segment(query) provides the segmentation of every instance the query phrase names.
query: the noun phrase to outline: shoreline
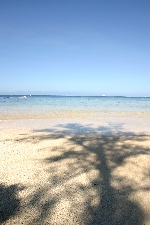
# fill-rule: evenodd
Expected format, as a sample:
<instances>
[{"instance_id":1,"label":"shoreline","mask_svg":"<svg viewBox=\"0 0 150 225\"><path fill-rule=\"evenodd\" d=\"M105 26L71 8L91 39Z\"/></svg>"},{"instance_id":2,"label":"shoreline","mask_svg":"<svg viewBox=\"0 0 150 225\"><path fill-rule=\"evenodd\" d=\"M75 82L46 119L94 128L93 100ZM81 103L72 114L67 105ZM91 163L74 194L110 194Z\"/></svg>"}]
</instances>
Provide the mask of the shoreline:
<instances>
[{"instance_id":1,"label":"shoreline","mask_svg":"<svg viewBox=\"0 0 150 225\"><path fill-rule=\"evenodd\" d=\"M47 110L39 111L38 113L34 111L33 112L31 111L18 110L18 111L10 113L6 112L2 112L0 117L0 121L7 120L23 120L30 119L28 120L39 119L55 119L60 118L69 119L80 118L84 119L85 118L89 119L98 118L137 118L150 119L150 112L148 111L113 111L105 110L101 111L97 110L58 110Z\"/></svg>"},{"instance_id":2,"label":"shoreline","mask_svg":"<svg viewBox=\"0 0 150 225\"><path fill-rule=\"evenodd\" d=\"M144 118L110 118L106 117L106 118L61 118L39 119L35 119L13 120L0 120L0 128L5 130L9 129L14 130L27 130L31 132L35 130L43 129L48 130L52 129L52 132L59 132L71 134L93 134L107 135L109 134L113 135L114 134L144 134L149 135L150 133L150 119Z\"/></svg>"}]
</instances>

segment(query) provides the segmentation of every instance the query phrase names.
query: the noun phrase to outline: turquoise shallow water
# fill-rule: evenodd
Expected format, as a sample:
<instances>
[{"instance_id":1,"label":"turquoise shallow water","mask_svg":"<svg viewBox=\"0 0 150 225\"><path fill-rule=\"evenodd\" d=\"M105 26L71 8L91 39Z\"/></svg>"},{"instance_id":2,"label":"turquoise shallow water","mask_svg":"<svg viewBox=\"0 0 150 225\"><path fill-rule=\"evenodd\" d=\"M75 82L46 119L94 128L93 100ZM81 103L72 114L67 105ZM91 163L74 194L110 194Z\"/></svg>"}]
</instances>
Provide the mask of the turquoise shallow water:
<instances>
[{"instance_id":1,"label":"turquoise shallow water","mask_svg":"<svg viewBox=\"0 0 150 225\"><path fill-rule=\"evenodd\" d=\"M134 116L141 116L150 117L150 98L146 97L145 98L139 97L103 97L79 96L75 97L65 96L0 96L0 120L7 119L24 119L28 118L32 119L37 118L62 117L98 117L125 116L129 117Z\"/></svg>"}]
</instances>

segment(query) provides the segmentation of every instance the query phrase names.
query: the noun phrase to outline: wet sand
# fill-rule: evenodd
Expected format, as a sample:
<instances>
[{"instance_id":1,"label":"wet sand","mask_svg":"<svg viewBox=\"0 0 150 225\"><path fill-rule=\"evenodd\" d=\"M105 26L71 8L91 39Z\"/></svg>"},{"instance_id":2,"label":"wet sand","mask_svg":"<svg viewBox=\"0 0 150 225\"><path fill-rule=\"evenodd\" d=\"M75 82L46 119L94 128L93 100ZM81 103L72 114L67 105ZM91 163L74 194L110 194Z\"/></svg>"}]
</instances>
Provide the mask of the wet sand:
<instances>
[{"instance_id":1,"label":"wet sand","mask_svg":"<svg viewBox=\"0 0 150 225\"><path fill-rule=\"evenodd\" d=\"M125 119L121 118L91 119L56 119L42 120L28 120L0 121L0 149L1 155L0 172L1 176L0 187L0 224L29 224L34 225L38 224L63 225L69 224L90 225L106 224L113 225L127 224L132 225L150 225L150 119Z\"/></svg>"}]
</instances>

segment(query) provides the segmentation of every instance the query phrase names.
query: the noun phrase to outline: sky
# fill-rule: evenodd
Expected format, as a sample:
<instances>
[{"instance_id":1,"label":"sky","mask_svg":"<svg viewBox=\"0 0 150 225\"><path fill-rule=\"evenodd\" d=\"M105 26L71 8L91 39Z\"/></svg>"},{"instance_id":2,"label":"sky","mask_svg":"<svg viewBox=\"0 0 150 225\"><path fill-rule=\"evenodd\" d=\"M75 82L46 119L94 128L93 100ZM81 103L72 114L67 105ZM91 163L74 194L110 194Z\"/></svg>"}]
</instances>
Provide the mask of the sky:
<instances>
[{"instance_id":1,"label":"sky","mask_svg":"<svg viewBox=\"0 0 150 225\"><path fill-rule=\"evenodd\" d=\"M80 95L101 95L146 96L150 96L150 0L40 0L12 0L0 0L0 94L28 93L35 94L57 94Z\"/></svg>"}]
</instances>

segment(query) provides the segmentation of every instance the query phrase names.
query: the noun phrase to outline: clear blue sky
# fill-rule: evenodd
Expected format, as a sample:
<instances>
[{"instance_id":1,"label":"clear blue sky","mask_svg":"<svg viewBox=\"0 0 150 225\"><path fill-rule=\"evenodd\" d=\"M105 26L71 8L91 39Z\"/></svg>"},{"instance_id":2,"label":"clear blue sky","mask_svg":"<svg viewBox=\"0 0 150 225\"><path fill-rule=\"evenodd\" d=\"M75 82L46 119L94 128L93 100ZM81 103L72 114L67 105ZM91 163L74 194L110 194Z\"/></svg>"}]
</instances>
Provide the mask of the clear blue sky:
<instances>
[{"instance_id":1,"label":"clear blue sky","mask_svg":"<svg viewBox=\"0 0 150 225\"><path fill-rule=\"evenodd\" d=\"M145 96L150 96L150 0L144 0L80 0L0 0L0 93L14 93L21 91L25 93L41 91L45 93L91 94Z\"/></svg>"}]
</instances>

